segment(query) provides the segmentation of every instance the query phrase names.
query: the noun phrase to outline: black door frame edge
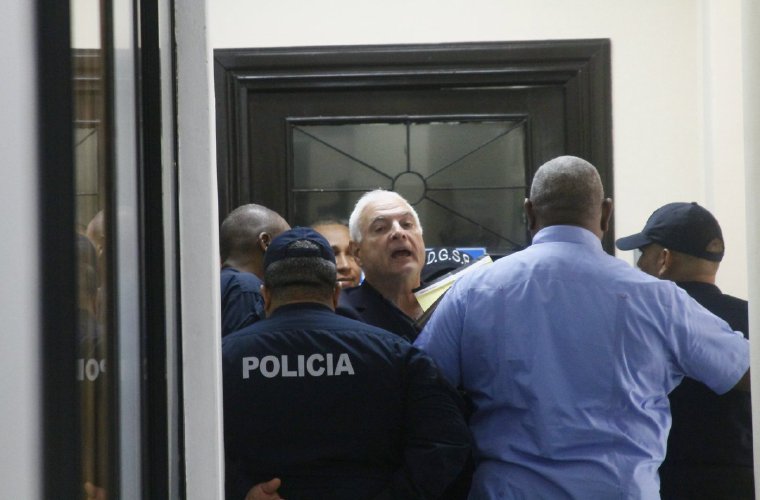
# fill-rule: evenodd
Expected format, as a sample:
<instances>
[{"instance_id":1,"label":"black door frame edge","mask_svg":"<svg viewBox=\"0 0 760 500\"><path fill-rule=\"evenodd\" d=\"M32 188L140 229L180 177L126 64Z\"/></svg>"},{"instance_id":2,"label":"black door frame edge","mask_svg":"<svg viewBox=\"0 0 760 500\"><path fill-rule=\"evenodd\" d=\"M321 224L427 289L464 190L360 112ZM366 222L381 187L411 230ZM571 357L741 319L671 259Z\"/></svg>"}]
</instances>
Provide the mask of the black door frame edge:
<instances>
[{"instance_id":1,"label":"black door frame edge","mask_svg":"<svg viewBox=\"0 0 760 500\"><path fill-rule=\"evenodd\" d=\"M39 186L39 243L41 354L40 380L42 405L42 477L42 498L76 498L82 494L82 486L79 482L81 467L80 435L79 431L80 409L76 373L77 346L76 342L77 306L75 290L76 276L74 180L73 108L72 97L72 56L70 48L70 2L54 0L36 0L37 77L38 123L45 125L38 127Z\"/></svg>"}]
</instances>

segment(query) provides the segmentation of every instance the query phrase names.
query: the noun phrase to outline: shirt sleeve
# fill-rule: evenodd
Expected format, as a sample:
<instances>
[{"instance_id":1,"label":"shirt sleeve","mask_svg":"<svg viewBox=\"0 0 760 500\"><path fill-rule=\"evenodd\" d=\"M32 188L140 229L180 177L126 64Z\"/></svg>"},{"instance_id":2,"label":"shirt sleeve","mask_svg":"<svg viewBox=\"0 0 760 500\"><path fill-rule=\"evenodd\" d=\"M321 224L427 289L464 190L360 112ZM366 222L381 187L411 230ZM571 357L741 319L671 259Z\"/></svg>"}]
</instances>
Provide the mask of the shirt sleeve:
<instances>
[{"instance_id":1,"label":"shirt sleeve","mask_svg":"<svg viewBox=\"0 0 760 500\"><path fill-rule=\"evenodd\" d=\"M463 333L464 315L464 304L460 297L461 289L457 283L446 293L422 331L413 344L418 347L429 355L435 362L443 375L453 386L458 387L462 385L461 361L461 338Z\"/></svg>"},{"instance_id":2,"label":"shirt sleeve","mask_svg":"<svg viewBox=\"0 0 760 500\"><path fill-rule=\"evenodd\" d=\"M263 297L258 293L254 291L243 290L238 286L232 286L222 304L222 336L229 334L253 323L265 317Z\"/></svg>"},{"instance_id":3,"label":"shirt sleeve","mask_svg":"<svg viewBox=\"0 0 760 500\"><path fill-rule=\"evenodd\" d=\"M386 499L439 498L449 484L453 482L462 471L470 456L471 437L463 416L458 394L442 377L430 358L415 348L409 347L404 421L405 427L403 465L394 475L388 488L375 497L376 500Z\"/></svg>"}]
</instances>

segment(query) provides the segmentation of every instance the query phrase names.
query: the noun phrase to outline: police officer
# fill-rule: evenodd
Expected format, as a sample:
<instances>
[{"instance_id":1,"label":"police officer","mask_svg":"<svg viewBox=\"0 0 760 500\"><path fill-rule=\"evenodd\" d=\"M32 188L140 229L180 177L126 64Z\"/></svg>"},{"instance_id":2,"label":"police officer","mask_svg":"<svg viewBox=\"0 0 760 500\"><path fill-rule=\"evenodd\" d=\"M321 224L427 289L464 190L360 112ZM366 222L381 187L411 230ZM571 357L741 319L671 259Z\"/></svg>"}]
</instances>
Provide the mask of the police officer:
<instances>
[{"instance_id":1,"label":"police officer","mask_svg":"<svg viewBox=\"0 0 760 500\"><path fill-rule=\"evenodd\" d=\"M272 238L291 227L278 213L260 205L248 204L237 208L228 215L220 226L220 253L222 268L220 273L221 289L222 337L263 318L263 300L260 295L263 275L263 260L265 251Z\"/></svg>"},{"instance_id":2,"label":"police officer","mask_svg":"<svg viewBox=\"0 0 760 500\"><path fill-rule=\"evenodd\" d=\"M395 334L333 313L341 290L336 283L335 257L328 242L311 228L295 228L275 238L265 253L263 294L267 318L223 338L225 445L228 499L242 499L253 485L278 477L282 482L279 493L286 499L392 499L437 498L457 475L468 458L471 440L453 389L442 379L430 358Z\"/></svg>"}]
</instances>

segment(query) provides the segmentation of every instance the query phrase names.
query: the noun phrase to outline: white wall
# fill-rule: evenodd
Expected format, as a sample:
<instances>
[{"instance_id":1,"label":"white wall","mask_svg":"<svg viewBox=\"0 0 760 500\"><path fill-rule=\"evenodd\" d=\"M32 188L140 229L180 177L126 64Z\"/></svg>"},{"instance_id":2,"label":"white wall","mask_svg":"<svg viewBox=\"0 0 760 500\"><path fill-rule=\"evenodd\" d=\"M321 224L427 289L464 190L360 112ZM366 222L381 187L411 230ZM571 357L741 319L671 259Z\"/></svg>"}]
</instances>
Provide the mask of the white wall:
<instances>
[{"instance_id":1,"label":"white wall","mask_svg":"<svg viewBox=\"0 0 760 500\"><path fill-rule=\"evenodd\" d=\"M743 0L742 5L743 13L742 38L745 69L744 76L745 102L745 132L746 146L745 163L747 175L746 193L747 197L749 281L752 285L749 291L750 308L749 317L750 330L757 333L760 322L760 232L757 228L760 211L760 200L756 195L760 187L760 129L760 60L756 52L760 45L760 28L756 22L760 17L760 3L756 0ZM755 492L757 498L760 488L760 448L760 404L757 389L760 385L760 370L756 368L760 363L760 342L751 342L752 385L755 389L752 396L752 410L754 437L753 445L755 469Z\"/></svg>"},{"instance_id":2,"label":"white wall","mask_svg":"<svg viewBox=\"0 0 760 500\"><path fill-rule=\"evenodd\" d=\"M27 0L12 0L3 4L3 14L0 18L0 66L11 69L0 81L0 154L2 160L0 190L0 256L0 278L0 315L2 327L0 333L0 424L0 476L3 498L34 499L41 498L42 488L41 439L41 385L38 268L37 146L36 61L33 18L35 3Z\"/></svg>"},{"instance_id":3,"label":"white wall","mask_svg":"<svg viewBox=\"0 0 760 500\"><path fill-rule=\"evenodd\" d=\"M100 8L101 4L100 0L71 0L72 32L72 47L79 49L87 49L100 48L100 19L101 13Z\"/></svg>"},{"instance_id":4,"label":"white wall","mask_svg":"<svg viewBox=\"0 0 760 500\"><path fill-rule=\"evenodd\" d=\"M358 2L354 0L307 2L299 0L216 0L209 3L209 37L212 48L421 43L589 38L610 38L612 45L613 119L615 194L617 237L639 231L653 210L670 201L699 201L714 212L723 225L728 252L718 282L725 292L747 298L744 204L744 179L741 101L740 0L605 0L386 0L382 2ZM623 252L620 256L632 263L631 252Z\"/></svg>"}]
</instances>

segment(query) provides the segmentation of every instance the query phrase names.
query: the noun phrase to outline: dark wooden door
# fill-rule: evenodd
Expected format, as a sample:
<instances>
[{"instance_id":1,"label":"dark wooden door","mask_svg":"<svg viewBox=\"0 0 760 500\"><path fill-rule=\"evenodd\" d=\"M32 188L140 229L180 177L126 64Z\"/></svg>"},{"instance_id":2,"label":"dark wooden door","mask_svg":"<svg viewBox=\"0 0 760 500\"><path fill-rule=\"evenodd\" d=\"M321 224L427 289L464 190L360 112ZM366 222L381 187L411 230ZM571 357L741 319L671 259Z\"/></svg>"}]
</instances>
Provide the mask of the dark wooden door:
<instances>
[{"instance_id":1,"label":"dark wooden door","mask_svg":"<svg viewBox=\"0 0 760 500\"><path fill-rule=\"evenodd\" d=\"M565 153L584 157L599 167L608 196L612 190L610 95L609 90L609 43L605 40L435 46L355 47L215 51L220 217L242 203L256 202L280 212L292 224L304 225L320 217L347 217L356 199L366 190L378 187L395 189L407 196L422 189L417 209L421 217L428 246L483 246L496 253L508 253L529 243L520 208L534 171L546 160ZM452 149L452 141L472 142L469 149L463 148L462 158L492 146L488 135L498 125L513 136L501 160L492 156L484 166L473 166L474 161L463 160L458 164L459 178L449 174L446 186L436 185L409 151L420 145L411 134L423 129L430 151ZM384 146L389 156L406 150L406 164L393 171L377 166ZM304 141L311 141L308 149L323 148L325 152L303 164ZM408 135L406 144L382 143L405 130L393 125L403 125ZM365 137L350 144L336 133L344 131ZM366 139L367 130L378 130L376 141ZM402 184L419 178L420 188ZM609 235L604 245L611 251L613 239ZM363 142L368 152L358 151L358 142ZM441 128L445 132L440 139L433 136ZM482 128L483 141L474 136ZM319 161L338 163L319 166ZM399 173L411 173L402 179Z\"/></svg>"}]
</instances>

